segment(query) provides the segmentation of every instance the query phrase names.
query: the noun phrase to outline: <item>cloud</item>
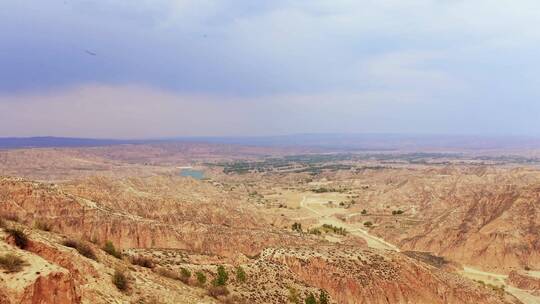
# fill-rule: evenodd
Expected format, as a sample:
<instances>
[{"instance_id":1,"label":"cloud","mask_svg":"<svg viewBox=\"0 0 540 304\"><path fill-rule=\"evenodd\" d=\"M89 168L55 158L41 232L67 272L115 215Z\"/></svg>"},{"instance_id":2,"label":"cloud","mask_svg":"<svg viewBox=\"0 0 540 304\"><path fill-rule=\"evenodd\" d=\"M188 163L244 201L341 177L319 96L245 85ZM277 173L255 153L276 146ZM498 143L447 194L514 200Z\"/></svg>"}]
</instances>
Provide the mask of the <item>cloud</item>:
<instances>
[{"instance_id":1,"label":"cloud","mask_svg":"<svg viewBox=\"0 0 540 304\"><path fill-rule=\"evenodd\" d=\"M0 5L0 52L0 103L3 133L8 134L83 134L106 137L107 132L123 137L218 134L264 134L327 131L386 131L495 132L540 132L531 115L538 110L540 61L536 60L540 47L539 33L535 28L540 2L529 0L504 1L490 0L467 1L457 0L312 0L290 1L164 0L48 1L46 5L29 0L3 1ZM100 124L94 124L84 113L92 113Z\"/></svg>"}]
</instances>

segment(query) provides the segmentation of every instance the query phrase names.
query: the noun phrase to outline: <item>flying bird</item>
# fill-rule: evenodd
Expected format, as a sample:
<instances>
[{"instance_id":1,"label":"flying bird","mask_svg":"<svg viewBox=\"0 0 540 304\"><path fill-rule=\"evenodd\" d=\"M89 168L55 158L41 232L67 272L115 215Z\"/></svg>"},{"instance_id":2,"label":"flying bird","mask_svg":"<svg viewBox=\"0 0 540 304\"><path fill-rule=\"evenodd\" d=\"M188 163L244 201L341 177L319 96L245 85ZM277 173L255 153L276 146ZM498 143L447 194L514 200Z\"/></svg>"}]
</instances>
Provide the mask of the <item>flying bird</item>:
<instances>
[{"instance_id":1,"label":"flying bird","mask_svg":"<svg viewBox=\"0 0 540 304\"><path fill-rule=\"evenodd\" d=\"M85 52L89 55L93 56L97 56L97 54L88 50L85 50Z\"/></svg>"}]
</instances>

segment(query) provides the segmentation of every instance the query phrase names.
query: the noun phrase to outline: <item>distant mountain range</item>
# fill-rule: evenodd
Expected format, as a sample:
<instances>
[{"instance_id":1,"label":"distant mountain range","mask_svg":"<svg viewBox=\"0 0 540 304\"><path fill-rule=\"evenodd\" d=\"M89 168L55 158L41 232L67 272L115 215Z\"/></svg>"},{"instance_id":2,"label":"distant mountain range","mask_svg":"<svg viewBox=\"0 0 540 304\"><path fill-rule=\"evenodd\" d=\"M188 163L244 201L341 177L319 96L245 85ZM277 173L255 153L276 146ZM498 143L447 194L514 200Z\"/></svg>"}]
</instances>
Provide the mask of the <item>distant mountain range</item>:
<instances>
[{"instance_id":1,"label":"distant mountain range","mask_svg":"<svg viewBox=\"0 0 540 304\"><path fill-rule=\"evenodd\" d=\"M135 139L131 140L111 139L75 138L63 137L22 137L0 138L0 149L59 147L89 147L128 144L153 144L183 142L191 142L217 144L231 144L276 147L308 147L341 150L421 150L429 149L445 150L478 150L501 149L540 149L540 138L536 137L514 136L474 136L440 135L388 134L298 134L294 135L247 137L183 137L152 139Z\"/></svg>"}]
</instances>

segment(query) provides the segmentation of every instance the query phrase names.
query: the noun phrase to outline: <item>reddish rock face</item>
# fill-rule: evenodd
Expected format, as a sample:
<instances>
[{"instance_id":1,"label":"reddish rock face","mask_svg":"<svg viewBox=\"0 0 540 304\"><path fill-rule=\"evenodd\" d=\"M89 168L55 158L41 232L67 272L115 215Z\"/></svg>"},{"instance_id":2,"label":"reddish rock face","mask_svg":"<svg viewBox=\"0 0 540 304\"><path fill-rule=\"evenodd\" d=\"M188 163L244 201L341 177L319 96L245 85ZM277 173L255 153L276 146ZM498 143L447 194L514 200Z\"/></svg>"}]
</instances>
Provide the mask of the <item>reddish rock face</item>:
<instances>
[{"instance_id":1,"label":"reddish rock face","mask_svg":"<svg viewBox=\"0 0 540 304\"><path fill-rule=\"evenodd\" d=\"M522 272L512 271L508 277L508 283L513 286L522 289L534 291L536 294L540 294L540 278L536 277L533 277Z\"/></svg>"},{"instance_id":2,"label":"reddish rock face","mask_svg":"<svg viewBox=\"0 0 540 304\"><path fill-rule=\"evenodd\" d=\"M352 248L323 247L312 249L304 248L267 250L260 256L263 260L273 263L284 265L302 280L308 284L326 290L336 302L349 304L358 303L438 303L442 304L495 303L508 303L507 301L496 296L483 288L472 285L461 277L438 270L394 252L370 250L359 250Z\"/></svg>"},{"instance_id":3,"label":"reddish rock face","mask_svg":"<svg viewBox=\"0 0 540 304\"><path fill-rule=\"evenodd\" d=\"M61 273L53 273L47 276L39 276L34 283L26 288L25 289L20 299L17 303L26 304L40 304L44 303L73 304L81 303L81 299L76 290L74 282L69 274Z\"/></svg>"}]
</instances>

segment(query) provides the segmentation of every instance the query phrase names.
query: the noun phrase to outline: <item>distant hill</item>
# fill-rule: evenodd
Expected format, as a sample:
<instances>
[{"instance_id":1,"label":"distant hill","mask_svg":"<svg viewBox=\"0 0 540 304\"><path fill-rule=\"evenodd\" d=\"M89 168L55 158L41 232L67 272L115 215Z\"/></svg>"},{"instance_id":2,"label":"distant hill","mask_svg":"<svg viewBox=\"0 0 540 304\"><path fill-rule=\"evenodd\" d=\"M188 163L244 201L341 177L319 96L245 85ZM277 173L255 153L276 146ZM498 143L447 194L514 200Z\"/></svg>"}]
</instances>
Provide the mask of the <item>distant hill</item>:
<instances>
[{"instance_id":1,"label":"distant hill","mask_svg":"<svg viewBox=\"0 0 540 304\"><path fill-rule=\"evenodd\" d=\"M513 149L540 149L540 138L535 137L489 136L426 135L402 134L364 134L305 134L274 136L246 137L184 137L137 140L101 139L54 137L1 138L0 139L0 149L29 148L58 147L81 147L104 146L124 144L152 144L174 142L181 142L246 145L253 146L276 147L301 147L318 148L334 150L366 151L375 150L381 151L406 150L490 150Z\"/></svg>"},{"instance_id":2,"label":"distant hill","mask_svg":"<svg viewBox=\"0 0 540 304\"><path fill-rule=\"evenodd\" d=\"M56 147L84 147L101 146L122 144L133 143L137 143L142 141L132 141L109 139L99 139L77 138L53 137L31 137L19 138L14 137L10 138L0 138L0 148L6 149L23 148L33 148Z\"/></svg>"}]
</instances>

